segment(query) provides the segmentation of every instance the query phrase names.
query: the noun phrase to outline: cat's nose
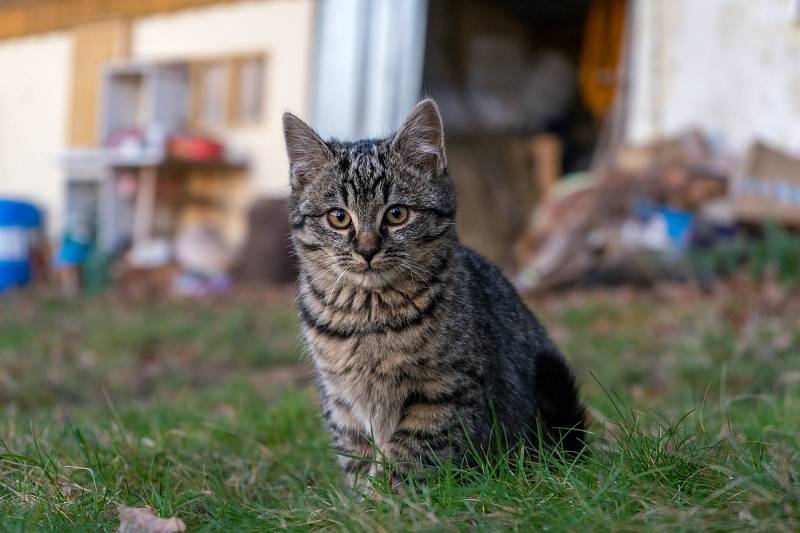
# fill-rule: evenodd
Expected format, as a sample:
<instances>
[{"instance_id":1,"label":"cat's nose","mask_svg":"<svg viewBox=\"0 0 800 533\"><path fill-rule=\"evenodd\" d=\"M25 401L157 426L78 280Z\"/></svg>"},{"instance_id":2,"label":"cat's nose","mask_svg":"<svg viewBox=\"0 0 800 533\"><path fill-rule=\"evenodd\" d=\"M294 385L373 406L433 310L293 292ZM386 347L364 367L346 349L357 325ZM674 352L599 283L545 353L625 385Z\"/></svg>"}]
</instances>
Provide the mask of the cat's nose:
<instances>
[{"instance_id":1,"label":"cat's nose","mask_svg":"<svg viewBox=\"0 0 800 533\"><path fill-rule=\"evenodd\" d=\"M367 263L369 264L373 258L380 250L380 241L378 237L373 235L358 236L355 248L355 252L364 258Z\"/></svg>"}]
</instances>

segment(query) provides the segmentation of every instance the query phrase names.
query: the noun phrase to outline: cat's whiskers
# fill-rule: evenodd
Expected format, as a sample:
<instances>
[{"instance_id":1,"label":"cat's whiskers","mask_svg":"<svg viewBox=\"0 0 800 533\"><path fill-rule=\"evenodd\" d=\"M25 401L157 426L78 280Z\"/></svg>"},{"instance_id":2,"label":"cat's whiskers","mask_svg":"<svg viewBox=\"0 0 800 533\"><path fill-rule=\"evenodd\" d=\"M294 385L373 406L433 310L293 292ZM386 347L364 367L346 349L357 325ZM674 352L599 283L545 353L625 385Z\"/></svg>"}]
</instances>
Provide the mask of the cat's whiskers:
<instances>
[{"instance_id":1,"label":"cat's whiskers","mask_svg":"<svg viewBox=\"0 0 800 533\"><path fill-rule=\"evenodd\" d=\"M328 261L322 264L316 265L315 264L315 268L319 268L319 273L306 281L312 285L317 281L324 276L330 275L329 269L339 263L339 260L334 256L330 256L330 254L326 254ZM297 296L294 299L293 303L293 307L296 306L299 300L302 296L302 294L298 292ZM327 306L327 302L322 302L325 303Z\"/></svg>"},{"instance_id":2,"label":"cat's whiskers","mask_svg":"<svg viewBox=\"0 0 800 533\"><path fill-rule=\"evenodd\" d=\"M330 294L334 294L333 293L336 289L336 287L345 274L349 272L348 270L344 269L342 269L342 270L331 287L330 290ZM327 302L326 305L332 304L336 302L334 301L330 301L332 302ZM337 300L338 298L338 292L337 294Z\"/></svg>"},{"instance_id":3,"label":"cat's whiskers","mask_svg":"<svg viewBox=\"0 0 800 533\"><path fill-rule=\"evenodd\" d=\"M432 272L417 262L410 258L409 254L405 253L396 255L397 259L409 265L414 268L416 272L418 272L427 277L432 277Z\"/></svg>"},{"instance_id":4,"label":"cat's whiskers","mask_svg":"<svg viewBox=\"0 0 800 533\"><path fill-rule=\"evenodd\" d=\"M427 268L421 265L417 262L409 258L406 258L406 261L411 265L419 272L423 274L427 279L433 277L433 272Z\"/></svg>"},{"instance_id":5,"label":"cat's whiskers","mask_svg":"<svg viewBox=\"0 0 800 533\"><path fill-rule=\"evenodd\" d=\"M411 280L412 286L415 285L414 276L416 275L429 291L433 294L432 286L422 273L415 269L417 265L409 259L398 258L398 264L406 268L410 271L411 275Z\"/></svg>"}]
</instances>

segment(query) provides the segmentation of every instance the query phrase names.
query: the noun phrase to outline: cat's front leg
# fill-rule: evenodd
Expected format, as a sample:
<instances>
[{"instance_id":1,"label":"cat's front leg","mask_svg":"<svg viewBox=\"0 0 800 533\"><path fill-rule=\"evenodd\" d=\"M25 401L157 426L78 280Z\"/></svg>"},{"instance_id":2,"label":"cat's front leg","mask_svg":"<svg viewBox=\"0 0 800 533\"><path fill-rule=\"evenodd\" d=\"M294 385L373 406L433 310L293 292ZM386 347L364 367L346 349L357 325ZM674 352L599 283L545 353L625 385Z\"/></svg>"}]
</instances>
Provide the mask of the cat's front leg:
<instances>
[{"instance_id":1,"label":"cat's front leg","mask_svg":"<svg viewBox=\"0 0 800 533\"><path fill-rule=\"evenodd\" d=\"M393 489L397 488L401 482L413 478L417 481L424 481L422 474L424 468L447 460L453 456L454 444L454 436L459 434L457 423L458 418L453 405L445 402L433 403L425 401L407 402L402 418L392 436L381 448L381 469L374 469L379 473L389 473Z\"/></svg>"},{"instance_id":2,"label":"cat's front leg","mask_svg":"<svg viewBox=\"0 0 800 533\"><path fill-rule=\"evenodd\" d=\"M370 443L366 440L355 439L344 436L335 436L335 451L337 455L337 460L346 478L347 486L360 490L368 488L371 470L375 462Z\"/></svg>"},{"instance_id":3,"label":"cat's front leg","mask_svg":"<svg viewBox=\"0 0 800 533\"><path fill-rule=\"evenodd\" d=\"M375 448L373 444L359 428L358 422L352 414L346 402L323 394L323 418L334 441L334 451L337 456L337 461L346 477L348 487L366 488L371 465L375 462Z\"/></svg>"}]
</instances>

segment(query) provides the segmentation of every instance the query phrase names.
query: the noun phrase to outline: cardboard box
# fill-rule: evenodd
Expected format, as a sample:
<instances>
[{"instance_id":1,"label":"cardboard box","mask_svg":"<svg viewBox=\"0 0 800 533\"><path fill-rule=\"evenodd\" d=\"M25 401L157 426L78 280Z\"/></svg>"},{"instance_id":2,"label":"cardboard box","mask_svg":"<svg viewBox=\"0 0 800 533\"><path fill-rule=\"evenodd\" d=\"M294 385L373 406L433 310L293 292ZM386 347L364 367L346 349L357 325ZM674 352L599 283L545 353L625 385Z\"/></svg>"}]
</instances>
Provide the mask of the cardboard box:
<instances>
[{"instance_id":1,"label":"cardboard box","mask_svg":"<svg viewBox=\"0 0 800 533\"><path fill-rule=\"evenodd\" d=\"M614 164L619 170L630 173L641 173L654 169L667 169L675 167L686 167L701 166L709 164L711 157L710 147L703 134L699 130L693 129L681 134L642 145L627 145L620 147L615 155Z\"/></svg>"},{"instance_id":2,"label":"cardboard box","mask_svg":"<svg viewBox=\"0 0 800 533\"><path fill-rule=\"evenodd\" d=\"M751 146L744 164L733 182L732 195L735 215L738 220L752 223L777 222L785 225L800 226L800 158L758 142Z\"/></svg>"}]
</instances>

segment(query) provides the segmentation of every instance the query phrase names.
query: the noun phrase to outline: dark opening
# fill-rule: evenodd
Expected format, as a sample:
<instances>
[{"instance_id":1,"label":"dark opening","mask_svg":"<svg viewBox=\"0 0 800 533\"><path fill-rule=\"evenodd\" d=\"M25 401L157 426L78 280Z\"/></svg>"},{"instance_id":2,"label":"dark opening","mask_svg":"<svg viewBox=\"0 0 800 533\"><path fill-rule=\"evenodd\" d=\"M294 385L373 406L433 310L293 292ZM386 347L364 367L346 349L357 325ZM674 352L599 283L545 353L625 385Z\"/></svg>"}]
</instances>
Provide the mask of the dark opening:
<instances>
[{"instance_id":1,"label":"dark opening","mask_svg":"<svg viewBox=\"0 0 800 533\"><path fill-rule=\"evenodd\" d=\"M460 216L459 223L462 239L505 267L513 267L512 245L528 221L545 182L554 182L560 175L588 169L600 131L603 115L587 103L580 76L587 63L586 45L588 34L587 19L593 4L592 0L431 0L429 12L423 91L438 101L445 125L450 170L459 190ZM624 5L624 0L600 2Z\"/></svg>"}]
</instances>

